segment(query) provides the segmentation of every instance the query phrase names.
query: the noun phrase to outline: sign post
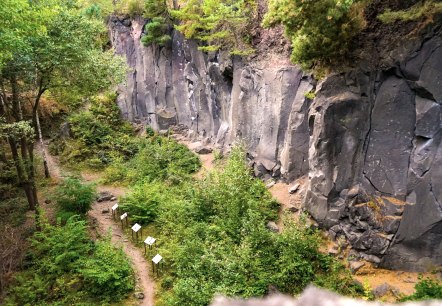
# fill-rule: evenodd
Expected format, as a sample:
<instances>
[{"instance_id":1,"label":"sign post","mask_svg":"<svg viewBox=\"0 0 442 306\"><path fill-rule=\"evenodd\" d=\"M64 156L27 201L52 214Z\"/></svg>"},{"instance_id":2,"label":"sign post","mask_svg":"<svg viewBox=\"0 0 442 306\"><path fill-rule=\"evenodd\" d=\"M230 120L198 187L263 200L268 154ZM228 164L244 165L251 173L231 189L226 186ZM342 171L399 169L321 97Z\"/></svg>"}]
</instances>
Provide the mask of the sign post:
<instances>
[{"instance_id":1,"label":"sign post","mask_svg":"<svg viewBox=\"0 0 442 306\"><path fill-rule=\"evenodd\" d=\"M146 245L150 246L149 247L149 250L152 250L152 247L156 240L156 239L150 236L149 236L145 239L144 244L145 255L147 251L146 249Z\"/></svg>"},{"instance_id":2,"label":"sign post","mask_svg":"<svg viewBox=\"0 0 442 306\"><path fill-rule=\"evenodd\" d=\"M125 222L127 227L128 225L128 216L127 212L123 214L120 217L122 229L124 228L124 224Z\"/></svg>"},{"instance_id":3,"label":"sign post","mask_svg":"<svg viewBox=\"0 0 442 306\"><path fill-rule=\"evenodd\" d=\"M117 203L113 205L111 209L113 218L115 219L116 216L118 211L119 204Z\"/></svg>"},{"instance_id":4,"label":"sign post","mask_svg":"<svg viewBox=\"0 0 442 306\"><path fill-rule=\"evenodd\" d=\"M157 277L159 275L160 265L160 261L162 269L164 267L163 264L162 259L163 259L161 255L157 254L152 258L153 266L152 264L153 272L154 274L156 269L157 273Z\"/></svg>"},{"instance_id":5,"label":"sign post","mask_svg":"<svg viewBox=\"0 0 442 306\"><path fill-rule=\"evenodd\" d=\"M132 226L131 230L132 228L132 240L133 238L133 233L137 234L136 235L136 242L138 242L138 232L140 231L141 227L142 226L137 223L136 223ZM142 235L142 230L141 233Z\"/></svg>"}]
</instances>

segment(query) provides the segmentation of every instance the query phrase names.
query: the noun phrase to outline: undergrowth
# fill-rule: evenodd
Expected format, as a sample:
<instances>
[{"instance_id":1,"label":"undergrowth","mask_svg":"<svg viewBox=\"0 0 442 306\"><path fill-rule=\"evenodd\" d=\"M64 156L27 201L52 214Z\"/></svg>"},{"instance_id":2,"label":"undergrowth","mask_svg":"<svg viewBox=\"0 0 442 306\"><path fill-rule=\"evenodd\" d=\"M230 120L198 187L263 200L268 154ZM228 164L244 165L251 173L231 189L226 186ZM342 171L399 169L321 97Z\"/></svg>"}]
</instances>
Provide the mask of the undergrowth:
<instances>
[{"instance_id":1,"label":"undergrowth","mask_svg":"<svg viewBox=\"0 0 442 306\"><path fill-rule=\"evenodd\" d=\"M131 125L121 119L119 107L115 104L115 94L109 94L98 97L92 98L88 109L83 109L71 114L68 118L70 138L57 138L52 141L49 147L51 154L56 155L60 155L60 160L66 165L77 168L86 167L96 169L102 169L118 158L127 159L133 156L138 151L138 140Z\"/></svg>"},{"instance_id":2,"label":"undergrowth","mask_svg":"<svg viewBox=\"0 0 442 306\"><path fill-rule=\"evenodd\" d=\"M89 238L85 221L71 217L64 226L45 223L41 231L35 233L31 240L31 247L27 259L28 265L24 271L16 274L13 284L10 288L5 304L10 305L75 305L102 305L107 303L121 301L134 287L133 272L129 262L122 250L113 246L110 241L110 237L103 240L94 242Z\"/></svg>"},{"instance_id":3,"label":"undergrowth","mask_svg":"<svg viewBox=\"0 0 442 306\"><path fill-rule=\"evenodd\" d=\"M58 185L53 194L52 198L56 203L58 207L57 217L58 217L65 221L71 216L76 215L85 216L90 209L93 202L96 196L95 186L91 184L86 184L77 178L67 178Z\"/></svg>"},{"instance_id":4,"label":"undergrowth","mask_svg":"<svg viewBox=\"0 0 442 306\"><path fill-rule=\"evenodd\" d=\"M153 135L139 141L138 151L132 159L125 161L122 159L116 160L105 170L104 183L122 182L128 184L132 184L140 182L167 181L172 184L181 182L186 179L189 175L195 172L200 168L201 164L198 156L188 150L185 145L177 143L175 140L164 137Z\"/></svg>"},{"instance_id":5,"label":"undergrowth","mask_svg":"<svg viewBox=\"0 0 442 306\"><path fill-rule=\"evenodd\" d=\"M158 251L165 259L169 268L160 280L159 305L207 305L216 293L232 296L252 297L266 295L271 285L284 293L295 294L300 292L311 282L323 287L345 294L354 295L360 294L363 290L353 283L350 274L334 258L319 252L320 237L316 231L309 228L305 223L286 220L283 232L279 234L273 233L266 228L266 223L277 218L278 204L274 201L262 182L251 175L251 169L245 164L245 153L241 149L235 148L223 168L215 170L201 180L188 179L176 184L158 180L154 183L137 184L129 195L121 200L122 206L136 222L145 224L152 223L156 229L158 241L160 247Z\"/></svg>"},{"instance_id":6,"label":"undergrowth","mask_svg":"<svg viewBox=\"0 0 442 306\"><path fill-rule=\"evenodd\" d=\"M401 299L401 301L415 301L435 299L442 300L442 282L428 278L420 278L418 282L416 283L415 288L415 293L412 294Z\"/></svg>"}]
</instances>

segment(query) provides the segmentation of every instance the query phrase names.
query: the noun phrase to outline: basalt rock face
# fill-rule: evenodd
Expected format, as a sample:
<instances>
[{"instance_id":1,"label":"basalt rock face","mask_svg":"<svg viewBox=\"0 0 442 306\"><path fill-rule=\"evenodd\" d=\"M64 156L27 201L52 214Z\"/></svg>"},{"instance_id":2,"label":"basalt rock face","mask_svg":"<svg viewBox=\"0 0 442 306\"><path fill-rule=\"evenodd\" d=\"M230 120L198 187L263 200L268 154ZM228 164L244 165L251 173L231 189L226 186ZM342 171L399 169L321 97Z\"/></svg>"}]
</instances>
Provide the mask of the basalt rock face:
<instances>
[{"instance_id":1,"label":"basalt rock face","mask_svg":"<svg viewBox=\"0 0 442 306\"><path fill-rule=\"evenodd\" d=\"M212 142L221 148L227 148L236 141L240 140L244 142L254 162L256 173L267 177L283 175L291 179L306 175L308 167L308 142L309 138L307 120L310 101L304 95L313 89L312 79L295 66L261 65L244 64L240 58L232 58L226 54L208 55L198 50L196 42L185 40L179 32L173 31L171 45L164 47L152 46L144 47L140 41L145 21L141 19L131 20L121 20L114 17L110 19L111 41L118 54L125 55L132 70L128 75L126 84L120 86L118 103L124 117L131 121L139 121L159 130L178 124L188 127L193 136Z\"/></svg>"},{"instance_id":2,"label":"basalt rock face","mask_svg":"<svg viewBox=\"0 0 442 306\"><path fill-rule=\"evenodd\" d=\"M355 250L360 251L359 256L389 268L423 271L442 265L442 197L441 186L442 164L441 126L442 80L442 40L437 36L425 42L401 63L385 71L355 72L330 77L318 86L317 97L310 108L309 123L311 134L309 156L309 185L305 203L306 208L321 225L329 229L333 236L344 235Z\"/></svg>"},{"instance_id":3,"label":"basalt rock face","mask_svg":"<svg viewBox=\"0 0 442 306\"><path fill-rule=\"evenodd\" d=\"M115 17L110 20L111 39L117 53L125 55L132 70L128 73L127 82L120 86L118 103L124 117L131 121L144 123L158 130L164 130L177 124L189 128L189 136L212 143L222 149L227 149L236 141L240 140L246 145L257 175L267 178L280 176L292 180L308 174L308 184L304 206L320 225L328 229L332 237L344 236L349 242L357 256L389 268L422 271L442 264L442 147L441 143L442 63L442 40L435 34L387 69L366 71L359 69L343 74L329 76L315 87L315 81L295 66L262 61L248 62L222 53L209 55L199 51L195 42L183 39L182 34L173 31L171 45L164 47L153 46L143 47L140 41L143 31L144 19L122 20ZM307 99L305 94L316 88L315 101Z\"/></svg>"}]
</instances>

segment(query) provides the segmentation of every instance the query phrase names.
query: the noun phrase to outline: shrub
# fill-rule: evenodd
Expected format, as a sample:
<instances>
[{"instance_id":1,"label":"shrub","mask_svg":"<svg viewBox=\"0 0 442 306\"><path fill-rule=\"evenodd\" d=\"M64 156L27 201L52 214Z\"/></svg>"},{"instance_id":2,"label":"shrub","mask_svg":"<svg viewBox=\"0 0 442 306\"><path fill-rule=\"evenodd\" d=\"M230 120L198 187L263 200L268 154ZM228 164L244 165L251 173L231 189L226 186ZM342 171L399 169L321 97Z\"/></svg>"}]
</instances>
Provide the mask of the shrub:
<instances>
[{"instance_id":1,"label":"shrub","mask_svg":"<svg viewBox=\"0 0 442 306\"><path fill-rule=\"evenodd\" d=\"M127 211L130 213L131 221L139 223L144 225L149 223L155 219L159 205L167 201L167 195L164 191L165 187L162 183L144 183L146 184L137 185L132 189L130 193L123 197L120 201L120 207L123 211Z\"/></svg>"},{"instance_id":2,"label":"shrub","mask_svg":"<svg viewBox=\"0 0 442 306\"><path fill-rule=\"evenodd\" d=\"M168 21L163 17L155 17L149 21L145 26L145 35L141 39L142 43L146 46L151 45L149 44L155 43L161 46L165 46L169 42L171 41L171 37L169 33L170 31L170 26Z\"/></svg>"},{"instance_id":3,"label":"shrub","mask_svg":"<svg viewBox=\"0 0 442 306\"><path fill-rule=\"evenodd\" d=\"M275 286L284 293L297 294L310 282L345 294L356 295L359 289L352 283L350 274L331 257L319 252L320 238L318 233L307 228L304 223L286 220L282 234L271 233L266 227L267 220L277 219L277 206L262 182L252 177L250 168L246 165L244 152L237 148L232 151L226 164L222 170L215 170L199 183L186 183L164 190L168 195L168 200L159 204L156 224L160 232L159 238L162 242L160 251L172 268L163 277L160 305L207 305L215 293L242 297L261 296L267 293L269 286Z\"/></svg>"},{"instance_id":4,"label":"shrub","mask_svg":"<svg viewBox=\"0 0 442 306\"><path fill-rule=\"evenodd\" d=\"M171 39L170 32L172 28L172 23L171 18L169 12L168 6L165 0L145 0L145 11L144 16L148 21L145 26L145 34L141 40L144 45L147 46L152 43L156 43L161 46L165 46Z\"/></svg>"},{"instance_id":5,"label":"shrub","mask_svg":"<svg viewBox=\"0 0 442 306\"><path fill-rule=\"evenodd\" d=\"M314 64L320 63L327 66L333 60L343 55L347 51L349 42L364 26L363 11L364 0L322 0L318 1L288 0L270 0L268 13L265 16L263 23L264 27L270 27L281 23L284 27L286 36L292 41L292 48L291 60L295 63L301 64L305 68L310 68Z\"/></svg>"},{"instance_id":6,"label":"shrub","mask_svg":"<svg viewBox=\"0 0 442 306\"><path fill-rule=\"evenodd\" d=\"M115 102L116 95L112 94L109 94L93 98L88 110L82 110L71 115L68 119L72 136L72 138L66 141L59 139L54 141L57 145L58 149L62 150L61 158L62 162L77 166L86 166L93 169L101 169L112 162L116 158L120 157L127 159L133 156L138 150L138 140L134 135L134 131L130 124L124 121L120 117L120 112Z\"/></svg>"},{"instance_id":7,"label":"shrub","mask_svg":"<svg viewBox=\"0 0 442 306\"><path fill-rule=\"evenodd\" d=\"M400 300L403 301L424 300L435 299L442 300L442 285L440 281L435 280L428 278L420 278L418 283L417 281L415 288L415 293Z\"/></svg>"},{"instance_id":8,"label":"shrub","mask_svg":"<svg viewBox=\"0 0 442 306\"><path fill-rule=\"evenodd\" d=\"M75 178L67 178L58 186L56 190L54 195L54 199L59 207L62 211L69 212L82 215L86 214L90 209L91 205L94 200L96 195L94 186L90 184L86 184L82 183L79 179Z\"/></svg>"},{"instance_id":9,"label":"shrub","mask_svg":"<svg viewBox=\"0 0 442 306\"><path fill-rule=\"evenodd\" d=\"M112 165L105 171L105 182L109 183L118 181L124 176L124 181L128 183L163 181L168 181L171 183L178 183L184 180L188 175L197 171L201 165L199 158L184 145L178 143L174 140L159 136L153 136L140 142L139 151L133 158L126 162L120 162Z\"/></svg>"},{"instance_id":10,"label":"shrub","mask_svg":"<svg viewBox=\"0 0 442 306\"><path fill-rule=\"evenodd\" d=\"M104 302L119 301L133 289L133 274L128 261L121 249L117 249L111 245L109 239L94 244L89 238L87 233L86 222L74 217L68 220L65 226L43 223L42 231L35 233L31 242L32 246L29 253L27 270L17 274L14 280L14 284L9 290L6 305L103 305Z\"/></svg>"},{"instance_id":11,"label":"shrub","mask_svg":"<svg viewBox=\"0 0 442 306\"><path fill-rule=\"evenodd\" d=\"M105 240L96 242L94 250L94 256L83 258L79 271L83 279L86 290L93 296L100 296L107 301L118 301L125 297L128 292L134 290L134 283L133 272L130 264L121 248L116 248L112 245L109 235Z\"/></svg>"}]
</instances>

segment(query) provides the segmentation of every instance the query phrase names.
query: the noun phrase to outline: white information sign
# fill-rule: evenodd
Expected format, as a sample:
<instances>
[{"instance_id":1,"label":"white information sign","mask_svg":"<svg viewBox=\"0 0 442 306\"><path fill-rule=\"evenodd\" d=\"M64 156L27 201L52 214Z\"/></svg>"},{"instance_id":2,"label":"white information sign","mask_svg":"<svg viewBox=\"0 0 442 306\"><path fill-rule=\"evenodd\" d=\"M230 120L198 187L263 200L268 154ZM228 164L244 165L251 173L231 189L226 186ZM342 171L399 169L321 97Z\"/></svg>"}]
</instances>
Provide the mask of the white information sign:
<instances>
[{"instance_id":1,"label":"white information sign","mask_svg":"<svg viewBox=\"0 0 442 306\"><path fill-rule=\"evenodd\" d=\"M138 232L141 228L141 224L140 226L137 222L134 226L133 224L132 230L135 232Z\"/></svg>"},{"instance_id":2,"label":"white information sign","mask_svg":"<svg viewBox=\"0 0 442 306\"><path fill-rule=\"evenodd\" d=\"M146 244L151 246L156 240L156 239L150 236L148 236L144 242Z\"/></svg>"},{"instance_id":3,"label":"white information sign","mask_svg":"<svg viewBox=\"0 0 442 306\"><path fill-rule=\"evenodd\" d=\"M152 261L156 264L157 264L162 260L162 256L158 254L154 257L153 257Z\"/></svg>"},{"instance_id":4,"label":"white information sign","mask_svg":"<svg viewBox=\"0 0 442 306\"><path fill-rule=\"evenodd\" d=\"M116 204L112 206L112 211L115 211L119 206L117 202Z\"/></svg>"},{"instance_id":5,"label":"white information sign","mask_svg":"<svg viewBox=\"0 0 442 306\"><path fill-rule=\"evenodd\" d=\"M126 218L127 218L127 213L125 213L121 215L120 218L122 220Z\"/></svg>"}]
</instances>

